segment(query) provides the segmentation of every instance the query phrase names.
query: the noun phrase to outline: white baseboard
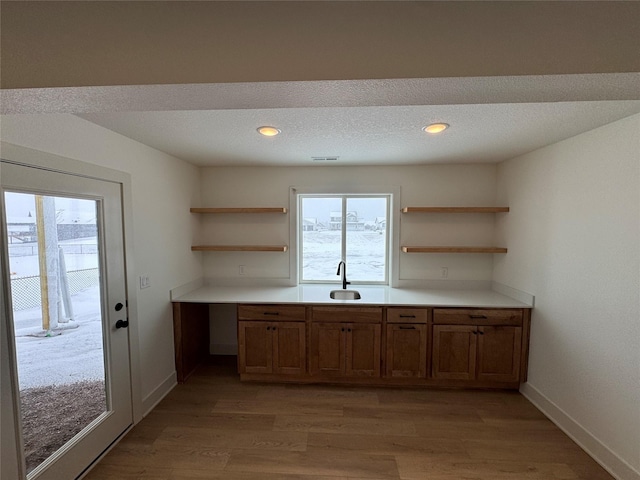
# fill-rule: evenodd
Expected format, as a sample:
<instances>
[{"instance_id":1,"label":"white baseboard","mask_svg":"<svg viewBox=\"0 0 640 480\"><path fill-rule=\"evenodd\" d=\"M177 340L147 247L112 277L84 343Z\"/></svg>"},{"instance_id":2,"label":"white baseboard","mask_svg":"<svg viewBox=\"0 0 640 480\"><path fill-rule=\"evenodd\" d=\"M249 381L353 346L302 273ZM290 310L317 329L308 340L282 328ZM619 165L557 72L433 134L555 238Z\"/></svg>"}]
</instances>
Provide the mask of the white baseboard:
<instances>
[{"instance_id":1,"label":"white baseboard","mask_svg":"<svg viewBox=\"0 0 640 480\"><path fill-rule=\"evenodd\" d=\"M595 437L570 416L529 383L521 384L520 390L522 394L587 453L617 480L640 480L640 473Z\"/></svg>"},{"instance_id":2,"label":"white baseboard","mask_svg":"<svg viewBox=\"0 0 640 480\"><path fill-rule=\"evenodd\" d=\"M142 404L143 416L146 417L155 407L177 384L177 373L174 371L146 397L143 400Z\"/></svg>"}]
</instances>

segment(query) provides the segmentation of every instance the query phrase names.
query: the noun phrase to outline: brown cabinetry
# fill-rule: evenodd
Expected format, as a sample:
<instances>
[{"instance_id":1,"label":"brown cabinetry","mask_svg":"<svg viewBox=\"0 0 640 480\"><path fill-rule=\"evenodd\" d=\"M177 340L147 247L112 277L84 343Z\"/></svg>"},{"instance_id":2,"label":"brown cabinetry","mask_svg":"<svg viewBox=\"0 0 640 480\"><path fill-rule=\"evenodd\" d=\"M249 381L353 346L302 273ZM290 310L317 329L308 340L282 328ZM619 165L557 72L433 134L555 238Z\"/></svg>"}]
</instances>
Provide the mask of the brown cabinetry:
<instances>
[{"instance_id":1,"label":"brown cabinetry","mask_svg":"<svg viewBox=\"0 0 640 480\"><path fill-rule=\"evenodd\" d=\"M380 377L381 331L382 309L377 307L365 308L325 307L312 307L312 315L310 349L310 372L312 376L327 377Z\"/></svg>"},{"instance_id":2,"label":"brown cabinetry","mask_svg":"<svg viewBox=\"0 0 640 480\"><path fill-rule=\"evenodd\" d=\"M435 309L433 323L432 375L433 379L474 381L478 384L505 383L516 383L523 380L522 376L523 344L527 339L523 336L523 317L522 310L511 309L499 310L447 309Z\"/></svg>"},{"instance_id":3,"label":"brown cabinetry","mask_svg":"<svg viewBox=\"0 0 640 480\"><path fill-rule=\"evenodd\" d=\"M305 307L291 306L252 306L238 306L238 339L239 369L241 374L253 374L303 375L306 370L306 338Z\"/></svg>"},{"instance_id":4,"label":"brown cabinetry","mask_svg":"<svg viewBox=\"0 0 640 480\"><path fill-rule=\"evenodd\" d=\"M516 389L526 380L531 309L527 308L472 308L401 306L309 305L293 304L239 304L237 308L238 330L238 365L242 380L314 383L348 383L364 385L389 385ZM187 377L208 355L209 333L208 304L174 303L174 326L177 376L179 382L184 382Z\"/></svg>"},{"instance_id":5,"label":"brown cabinetry","mask_svg":"<svg viewBox=\"0 0 640 480\"><path fill-rule=\"evenodd\" d=\"M387 309L385 373L386 377L415 378L425 378L427 373L427 364L428 310L424 308L400 308L392 307Z\"/></svg>"}]
</instances>

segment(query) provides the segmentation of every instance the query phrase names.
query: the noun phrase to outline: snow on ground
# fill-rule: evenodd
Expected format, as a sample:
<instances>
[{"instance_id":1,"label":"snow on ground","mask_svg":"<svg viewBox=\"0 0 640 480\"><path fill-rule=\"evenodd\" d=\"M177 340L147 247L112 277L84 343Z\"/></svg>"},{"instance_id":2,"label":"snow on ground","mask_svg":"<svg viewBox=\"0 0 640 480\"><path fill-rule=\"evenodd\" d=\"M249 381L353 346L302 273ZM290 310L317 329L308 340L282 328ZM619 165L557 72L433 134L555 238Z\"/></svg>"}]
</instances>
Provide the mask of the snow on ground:
<instances>
[{"instance_id":1,"label":"snow on ground","mask_svg":"<svg viewBox=\"0 0 640 480\"><path fill-rule=\"evenodd\" d=\"M383 231L347 231L347 280L385 281L385 248L386 236ZM308 231L303 233L303 255L302 278L306 280L339 281L339 277L336 275L338 263L341 259L341 231Z\"/></svg>"},{"instance_id":2,"label":"snow on ground","mask_svg":"<svg viewBox=\"0 0 640 480\"><path fill-rule=\"evenodd\" d=\"M60 335L48 337L39 337L31 336L34 332L42 330L40 307L14 312L14 326L20 390L39 386L69 384L83 380L104 380L104 366L99 287L95 286L71 297L78 328L62 330Z\"/></svg>"},{"instance_id":3,"label":"snow on ground","mask_svg":"<svg viewBox=\"0 0 640 480\"><path fill-rule=\"evenodd\" d=\"M50 337L33 336L37 333L42 333L42 314L40 306L23 310L13 311L13 317L20 390L39 386L69 384L83 380L104 380L103 340L101 316L100 289L98 285L80 291L71 297L74 314L74 321L69 323L77 325L77 328L57 331ZM65 262L67 271L90 269L98 267L98 256L95 249L98 240L94 237L75 240L60 241L60 245L72 251L79 251L82 246L85 254L65 253ZM20 255L10 255L11 278L39 276L38 254L24 256ZM20 244L24 247L33 246L37 253L37 244L33 244Z\"/></svg>"}]
</instances>

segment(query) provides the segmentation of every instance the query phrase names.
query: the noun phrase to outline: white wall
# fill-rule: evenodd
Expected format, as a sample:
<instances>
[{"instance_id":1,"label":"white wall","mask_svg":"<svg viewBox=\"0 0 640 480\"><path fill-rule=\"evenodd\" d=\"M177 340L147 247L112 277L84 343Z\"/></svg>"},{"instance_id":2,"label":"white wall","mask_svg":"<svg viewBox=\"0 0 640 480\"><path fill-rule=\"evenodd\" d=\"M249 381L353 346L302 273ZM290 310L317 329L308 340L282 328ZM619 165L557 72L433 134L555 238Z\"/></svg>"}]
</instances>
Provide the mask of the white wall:
<instances>
[{"instance_id":1,"label":"white wall","mask_svg":"<svg viewBox=\"0 0 640 480\"><path fill-rule=\"evenodd\" d=\"M512 212L498 221L498 238L509 247L509 254L495 259L494 280L535 295L536 303L533 313L528 383L522 391L622 479L640 477L640 114L566 140L501 164L498 168L498 202L508 204Z\"/></svg>"},{"instance_id":2,"label":"white wall","mask_svg":"<svg viewBox=\"0 0 640 480\"><path fill-rule=\"evenodd\" d=\"M202 169L202 206L244 207L259 206L289 207L289 187L328 187L343 188L346 193L358 186L400 187L402 197L394 209L394 215L399 215L400 206L438 206L493 205L495 199L496 165L444 165L381 167L340 167L324 165L305 167L219 167ZM407 245L492 245L494 241L495 215L461 215L405 214L400 217L400 243ZM201 215L202 233L197 242L216 244L289 244L289 224L294 220L291 215ZM237 252L232 253L206 252L204 256L204 276L216 283L267 281L290 282L290 264L296 262L291 248L287 253ZM449 286L457 281L474 283L491 282L493 256L481 254L399 254L399 276L403 283L429 281L431 286L441 281L440 267L445 266L449 269L448 280L442 282ZM211 331L210 352L218 354L237 353L235 309L213 305L211 312ZM238 265L245 265L245 276L238 276Z\"/></svg>"},{"instance_id":3,"label":"white wall","mask_svg":"<svg viewBox=\"0 0 640 480\"><path fill-rule=\"evenodd\" d=\"M393 214L398 215L401 206L423 206L494 205L496 165L429 165L431 166L359 167L315 166L311 167L219 167L202 169L202 206L268 206L289 207L289 187L336 187L348 192L355 186L400 187L402 197ZM400 243L410 245L491 245L494 241L495 216L491 215L466 215L403 214L401 218ZM204 243L289 244L289 223L295 220L289 215L242 215L202 215L202 237L197 240ZM400 278L410 280L440 280L440 266L449 266L449 280L491 281L492 259L490 255L457 255L401 254L400 259ZM238 264L246 265L245 278L289 278L289 263L294 261L293 252L285 253L206 253L204 257L205 277L217 279L238 279Z\"/></svg>"},{"instance_id":4,"label":"white wall","mask_svg":"<svg viewBox=\"0 0 640 480\"><path fill-rule=\"evenodd\" d=\"M197 222L186 213L190 207L200 203L198 177L198 171L196 167L72 115L14 115L2 117L2 141L130 173L132 182L133 229L135 257L132 261L137 275L148 274L152 283L150 288L138 291L137 296L141 390L144 411L160 398L175 381L175 370L173 348L172 312L169 297L170 289L202 277L202 254L190 252L190 247Z\"/></svg>"}]
</instances>

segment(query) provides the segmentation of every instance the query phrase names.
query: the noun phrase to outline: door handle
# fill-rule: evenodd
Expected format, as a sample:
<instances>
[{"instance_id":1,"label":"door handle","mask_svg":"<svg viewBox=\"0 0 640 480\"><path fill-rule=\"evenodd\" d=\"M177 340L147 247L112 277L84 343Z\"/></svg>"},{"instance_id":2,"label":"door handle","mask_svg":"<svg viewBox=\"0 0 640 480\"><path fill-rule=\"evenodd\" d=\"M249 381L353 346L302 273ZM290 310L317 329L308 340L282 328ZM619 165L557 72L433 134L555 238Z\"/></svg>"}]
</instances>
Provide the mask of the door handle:
<instances>
[{"instance_id":1,"label":"door handle","mask_svg":"<svg viewBox=\"0 0 640 480\"><path fill-rule=\"evenodd\" d=\"M128 320L123 320L121 319L117 321L115 327L117 328L115 329L124 328L128 328L129 322Z\"/></svg>"}]
</instances>

